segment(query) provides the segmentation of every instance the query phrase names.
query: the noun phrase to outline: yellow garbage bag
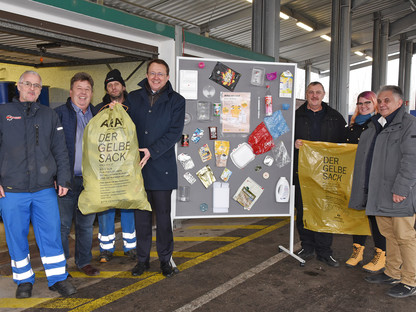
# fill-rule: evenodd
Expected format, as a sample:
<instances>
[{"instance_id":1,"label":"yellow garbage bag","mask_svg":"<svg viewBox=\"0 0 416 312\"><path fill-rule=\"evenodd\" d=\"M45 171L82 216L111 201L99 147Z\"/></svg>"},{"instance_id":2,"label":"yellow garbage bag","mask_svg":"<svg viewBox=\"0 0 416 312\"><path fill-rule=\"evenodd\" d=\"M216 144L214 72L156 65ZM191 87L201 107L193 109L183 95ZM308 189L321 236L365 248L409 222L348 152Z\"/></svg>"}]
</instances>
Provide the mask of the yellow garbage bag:
<instances>
[{"instance_id":1,"label":"yellow garbage bag","mask_svg":"<svg viewBox=\"0 0 416 312\"><path fill-rule=\"evenodd\" d=\"M144 187L140 164L140 159L136 128L131 119L122 106L117 103L113 109L105 109L92 118L84 130L83 141L82 169L84 190L81 192L78 203L79 208L83 214L95 213L113 208L151 210Z\"/></svg>"},{"instance_id":2,"label":"yellow garbage bag","mask_svg":"<svg viewBox=\"0 0 416 312\"><path fill-rule=\"evenodd\" d=\"M362 235L371 235L368 219L364 211L358 211L348 207L351 190L353 171L357 146L356 144L342 144L302 140L303 144L299 151L299 162L298 171L304 210L303 220L305 228L311 230L319 232Z\"/></svg>"}]
</instances>

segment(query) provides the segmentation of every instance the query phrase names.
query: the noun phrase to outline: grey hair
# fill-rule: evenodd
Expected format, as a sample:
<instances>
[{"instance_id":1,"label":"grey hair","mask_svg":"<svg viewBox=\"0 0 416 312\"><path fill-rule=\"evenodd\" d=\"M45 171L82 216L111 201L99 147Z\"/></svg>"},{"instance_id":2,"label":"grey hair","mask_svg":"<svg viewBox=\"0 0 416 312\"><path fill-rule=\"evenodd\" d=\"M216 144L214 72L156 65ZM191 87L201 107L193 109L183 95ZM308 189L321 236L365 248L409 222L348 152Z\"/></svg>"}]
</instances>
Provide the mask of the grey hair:
<instances>
[{"instance_id":1,"label":"grey hair","mask_svg":"<svg viewBox=\"0 0 416 312\"><path fill-rule=\"evenodd\" d=\"M28 70L26 71L21 75L19 79L19 83L22 83L25 75L30 74L38 76L39 80L40 78L40 83L42 86L42 79L40 75L36 71Z\"/></svg>"},{"instance_id":2,"label":"grey hair","mask_svg":"<svg viewBox=\"0 0 416 312\"><path fill-rule=\"evenodd\" d=\"M403 92L401 88L399 86L391 85L384 85L386 86L382 86L378 92L377 94L378 96L381 92L390 91L395 95L396 95L402 100L404 100Z\"/></svg>"}]
</instances>

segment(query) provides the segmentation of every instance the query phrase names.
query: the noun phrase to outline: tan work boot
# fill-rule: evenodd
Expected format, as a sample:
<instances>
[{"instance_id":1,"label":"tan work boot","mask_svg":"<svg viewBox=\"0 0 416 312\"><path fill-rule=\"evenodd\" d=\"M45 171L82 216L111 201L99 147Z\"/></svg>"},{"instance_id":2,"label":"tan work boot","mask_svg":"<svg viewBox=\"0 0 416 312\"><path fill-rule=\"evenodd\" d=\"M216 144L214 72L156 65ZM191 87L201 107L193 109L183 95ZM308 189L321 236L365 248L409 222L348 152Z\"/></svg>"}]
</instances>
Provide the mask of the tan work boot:
<instances>
[{"instance_id":1,"label":"tan work boot","mask_svg":"<svg viewBox=\"0 0 416 312\"><path fill-rule=\"evenodd\" d=\"M376 273L383 272L385 268L386 257L385 252L379 248L375 247L375 254L372 260L367 264L363 266L363 270L367 272L374 273Z\"/></svg>"},{"instance_id":2,"label":"tan work boot","mask_svg":"<svg viewBox=\"0 0 416 312\"><path fill-rule=\"evenodd\" d=\"M358 264L362 263L363 258L363 254L365 247L359 244L355 243L353 245L353 252L349 259L346 261L346 265L349 267L354 267Z\"/></svg>"}]
</instances>

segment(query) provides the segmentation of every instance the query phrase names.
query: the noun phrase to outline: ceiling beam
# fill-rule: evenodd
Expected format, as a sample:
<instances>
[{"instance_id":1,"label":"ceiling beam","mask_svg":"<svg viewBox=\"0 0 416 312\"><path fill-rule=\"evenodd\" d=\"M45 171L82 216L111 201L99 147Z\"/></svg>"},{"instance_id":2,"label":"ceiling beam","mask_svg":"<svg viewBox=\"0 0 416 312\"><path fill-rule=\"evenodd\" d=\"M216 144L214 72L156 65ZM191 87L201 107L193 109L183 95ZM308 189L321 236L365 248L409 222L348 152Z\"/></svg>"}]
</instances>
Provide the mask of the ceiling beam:
<instances>
[{"instance_id":1,"label":"ceiling beam","mask_svg":"<svg viewBox=\"0 0 416 312\"><path fill-rule=\"evenodd\" d=\"M232 22L251 17L252 12L252 8L250 7L251 8L244 9L220 18L211 21L200 25L200 32L202 33L209 32L211 28L212 29L228 24Z\"/></svg>"},{"instance_id":2,"label":"ceiling beam","mask_svg":"<svg viewBox=\"0 0 416 312\"><path fill-rule=\"evenodd\" d=\"M416 11L415 11L389 24L389 37L391 37L402 33L414 28L415 26L416 15Z\"/></svg>"},{"instance_id":3,"label":"ceiling beam","mask_svg":"<svg viewBox=\"0 0 416 312\"><path fill-rule=\"evenodd\" d=\"M78 61L60 62L46 63L42 63L32 64L31 66L35 67L36 68L59 67L80 66L93 65L97 65L113 63L121 63L130 62L143 61L143 60L136 57L122 57L118 58L108 58L102 59L86 60Z\"/></svg>"},{"instance_id":4,"label":"ceiling beam","mask_svg":"<svg viewBox=\"0 0 416 312\"><path fill-rule=\"evenodd\" d=\"M60 54L47 52L40 52L40 50L25 49L25 48L12 47L7 45L0 44L0 50L10 51L11 52L15 52L32 55L42 57L48 57L56 59L60 59L68 61L82 61L82 59L80 58L73 57L67 56Z\"/></svg>"}]
</instances>

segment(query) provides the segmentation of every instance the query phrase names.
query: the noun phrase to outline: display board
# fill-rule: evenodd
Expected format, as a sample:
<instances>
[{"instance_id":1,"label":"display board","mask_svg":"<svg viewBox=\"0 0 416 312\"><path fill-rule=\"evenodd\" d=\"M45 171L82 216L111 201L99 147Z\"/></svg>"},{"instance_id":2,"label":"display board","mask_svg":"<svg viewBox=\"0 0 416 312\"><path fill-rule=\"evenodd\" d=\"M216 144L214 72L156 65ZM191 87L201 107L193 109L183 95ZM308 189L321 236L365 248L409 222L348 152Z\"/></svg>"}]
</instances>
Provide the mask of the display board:
<instances>
[{"instance_id":1,"label":"display board","mask_svg":"<svg viewBox=\"0 0 416 312\"><path fill-rule=\"evenodd\" d=\"M186 111L185 124L182 139L177 145L178 188L173 213L175 219L202 218L244 217L289 216L291 201L295 199L289 195L292 182L295 99L296 64L286 63L261 62L177 57L176 89L186 100ZM269 91L272 99L271 111L266 110L266 95ZM288 183L278 182L283 176ZM278 183L280 187L276 195ZM278 194L279 202L275 201ZM265 115L272 112L272 116Z\"/></svg>"}]
</instances>

